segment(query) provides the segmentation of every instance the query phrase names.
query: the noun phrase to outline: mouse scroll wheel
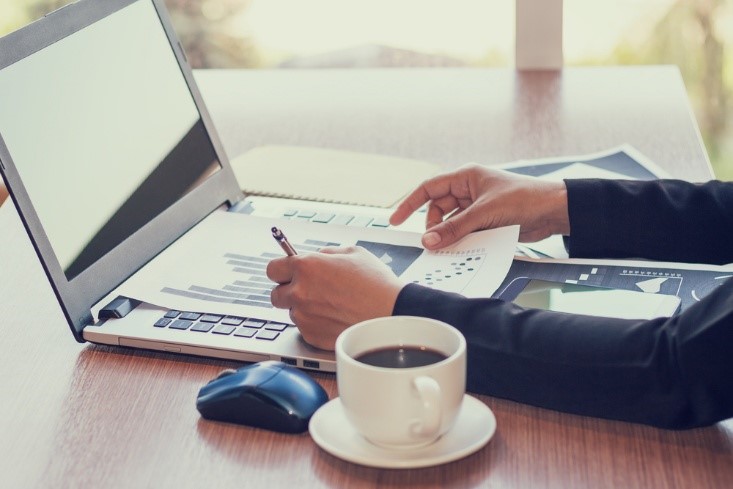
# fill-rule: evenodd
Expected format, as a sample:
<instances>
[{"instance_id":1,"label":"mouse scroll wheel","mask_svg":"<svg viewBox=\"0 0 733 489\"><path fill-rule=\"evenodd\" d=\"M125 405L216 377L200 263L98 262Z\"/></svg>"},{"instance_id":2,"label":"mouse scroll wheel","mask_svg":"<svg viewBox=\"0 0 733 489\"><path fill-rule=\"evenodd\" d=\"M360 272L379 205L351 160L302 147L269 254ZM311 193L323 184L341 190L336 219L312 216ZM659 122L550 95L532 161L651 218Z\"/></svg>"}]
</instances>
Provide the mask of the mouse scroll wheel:
<instances>
[{"instance_id":1,"label":"mouse scroll wheel","mask_svg":"<svg viewBox=\"0 0 733 489\"><path fill-rule=\"evenodd\" d=\"M218 376L213 380L217 380L226 377L235 373L236 373L236 370L232 369L226 369L222 371L218 374Z\"/></svg>"}]
</instances>

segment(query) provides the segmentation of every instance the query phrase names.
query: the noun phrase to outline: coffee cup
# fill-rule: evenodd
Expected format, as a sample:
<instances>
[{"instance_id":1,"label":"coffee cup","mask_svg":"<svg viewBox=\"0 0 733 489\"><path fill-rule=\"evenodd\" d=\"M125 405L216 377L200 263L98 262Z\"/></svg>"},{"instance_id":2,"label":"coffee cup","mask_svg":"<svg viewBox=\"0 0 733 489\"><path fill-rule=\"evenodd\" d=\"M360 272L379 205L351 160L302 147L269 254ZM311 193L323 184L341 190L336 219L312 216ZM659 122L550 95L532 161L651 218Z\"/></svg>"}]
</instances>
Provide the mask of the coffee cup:
<instances>
[{"instance_id":1,"label":"coffee cup","mask_svg":"<svg viewBox=\"0 0 733 489\"><path fill-rule=\"evenodd\" d=\"M462 334L455 328L441 321L421 317L395 316L371 319L352 326L341 333L336 342L337 381L340 399L347 419L359 434L375 445L390 448L414 448L430 444L452 427L459 412L465 391L466 373L466 342Z\"/></svg>"}]
</instances>

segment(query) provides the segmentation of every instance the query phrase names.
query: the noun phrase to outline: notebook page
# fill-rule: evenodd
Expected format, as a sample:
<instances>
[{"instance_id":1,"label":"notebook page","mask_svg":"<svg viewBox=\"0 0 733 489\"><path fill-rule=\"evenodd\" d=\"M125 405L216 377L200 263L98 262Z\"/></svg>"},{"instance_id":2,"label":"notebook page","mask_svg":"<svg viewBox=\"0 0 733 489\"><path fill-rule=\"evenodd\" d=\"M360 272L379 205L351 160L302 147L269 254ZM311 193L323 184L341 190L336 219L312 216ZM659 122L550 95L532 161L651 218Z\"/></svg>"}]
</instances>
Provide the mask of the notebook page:
<instances>
[{"instance_id":1,"label":"notebook page","mask_svg":"<svg viewBox=\"0 0 733 489\"><path fill-rule=\"evenodd\" d=\"M235 175L243 191L248 194L389 208L393 206L423 181L440 172L440 165L418 160L389 156L323 148L292 146L262 146L253 149L231 161Z\"/></svg>"}]
</instances>

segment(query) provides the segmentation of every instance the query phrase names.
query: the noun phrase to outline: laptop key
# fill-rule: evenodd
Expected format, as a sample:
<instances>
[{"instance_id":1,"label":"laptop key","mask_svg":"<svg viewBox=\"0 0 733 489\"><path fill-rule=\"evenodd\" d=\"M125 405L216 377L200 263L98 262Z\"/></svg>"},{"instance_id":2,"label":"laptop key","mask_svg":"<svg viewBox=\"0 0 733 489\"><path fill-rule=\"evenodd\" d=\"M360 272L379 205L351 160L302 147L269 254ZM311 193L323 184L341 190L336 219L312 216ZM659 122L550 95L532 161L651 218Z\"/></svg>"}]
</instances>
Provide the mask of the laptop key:
<instances>
[{"instance_id":1,"label":"laptop key","mask_svg":"<svg viewBox=\"0 0 733 489\"><path fill-rule=\"evenodd\" d=\"M253 319L249 318L251 319L247 319L243 322L242 326L260 329L267 322L263 320Z\"/></svg>"},{"instance_id":2,"label":"laptop key","mask_svg":"<svg viewBox=\"0 0 733 489\"><path fill-rule=\"evenodd\" d=\"M212 333L217 334L224 335L228 335L232 333L236 328L235 326L230 326L219 324L213 329Z\"/></svg>"},{"instance_id":3,"label":"laptop key","mask_svg":"<svg viewBox=\"0 0 733 489\"><path fill-rule=\"evenodd\" d=\"M357 216L347 224L350 226L361 227L366 227L372 222L372 218L365 216Z\"/></svg>"},{"instance_id":4,"label":"laptop key","mask_svg":"<svg viewBox=\"0 0 733 489\"><path fill-rule=\"evenodd\" d=\"M371 222L370 227L374 227L385 228L389 227L389 220L385 218L376 218Z\"/></svg>"},{"instance_id":5,"label":"laptop key","mask_svg":"<svg viewBox=\"0 0 733 489\"><path fill-rule=\"evenodd\" d=\"M239 326L244 320L243 318L231 317L225 317L221 322L221 324L233 326Z\"/></svg>"},{"instance_id":6,"label":"laptop key","mask_svg":"<svg viewBox=\"0 0 733 489\"><path fill-rule=\"evenodd\" d=\"M165 318L163 318L159 319L154 325L156 327L162 328L168 326L172 321L172 319L163 317Z\"/></svg>"},{"instance_id":7,"label":"laptop key","mask_svg":"<svg viewBox=\"0 0 733 489\"><path fill-rule=\"evenodd\" d=\"M220 321L221 320L223 316L207 314L204 314L200 319L200 321L210 323L216 323Z\"/></svg>"},{"instance_id":8,"label":"laptop key","mask_svg":"<svg viewBox=\"0 0 733 489\"><path fill-rule=\"evenodd\" d=\"M316 212L312 211L302 211L297 214L298 219L299 218L304 219L309 219L313 218L316 214Z\"/></svg>"},{"instance_id":9,"label":"laptop key","mask_svg":"<svg viewBox=\"0 0 733 489\"><path fill-rule=\"evenodd\" d=\"M201 323L196 323L190 330L190 331L203 332L208 332L214 327L214 323L207 323L199 322Z\"/></svg>"},{"instance_id":10,"label":"laptop key","mask_svg":"<svg viewBox=\"0 0 733 489\"><path fill-rule=\"evenodd\" d=\"M312 222L319 223L327 223L331 221L334 217L334 214L328 213L318 213L314 218L313 216Z\"/></svg>"},{"instance_id":11,"label":"laptop key","mask_svg":"<svg viewBox=\"0 0 733 489\"><path fill-rule=\"evenodd\" d=\"M170 323L169 329L185 330L189 328L193 323L194 322L186 320L180 319L176 319L171 325Z\"/></svg>"},{"instance_id":12,"label":"laptop key","mask_svg":"<svg viewBox=\"0 0 733 489\"><path fill-rule=\"evenodd\" d=\"M291 217L295 216L298 212L298 211L299 210L290 208L283 212L283 217Z\"/></svg>"},{"instance_id":13,"label":"laptop key","mask_svg":"<svg viewBox=\"0 0 733 489\"><path fill-rule=\"evenodd\" d=\"M198 319L203 315L199 313L187 312L180 315L180 319L194 321L198 320Z\"/></svg>"},{"instance_id":14,"label":"laptop key","mask_svg":"<svg viewBox=\"0 0 733 489\"><path fill-rule=\"evenodd\" d=\"M275 322L269 322L265 325L265 329L268 330L281 332L288 328L289 325L285 323Z\"/></svg>"},{"instance_id":15,"label":"laptop key","mask_svg":"<svg viewBox=\"0 0 733 489\"><path fill-rule=\"evenodd\" d=\"M179 316L181 314L180 311L175 310L171 310L167 312L164 317L167 318L175 318Z\"/></svg>"},{"instance_id":16,"label":"laptop key","mask_svg":"<svg viewBox=\"0 0 733 489\"><path fill-rule=\"evenodd\" d=\"M253 337L259 330L254 328L244 327L238 327L234 333L234 336L249 338Z\"/></svg>"},{"instance_id":17,"label":"laptop key","mask_svg":"<svg viewBox=\"0 0 733 489\"><path fill-rule=\"evenodd\" d=\"M349 224L350 221L354 219L354 215L337 215L331 222L331 224L336 225L345 225Z\"/></svg>"},{"instance_id":18,"label":"laptop key","mask_svg":"<svg viewBox=\"0 0 733 489\"><path fill-rule=\"evenodd\" d=\"M256 337L256 339L268 340L270 341L274 340L278 337L280 333L275 331L264 330L259 332L259 333Z\"/></svg>"}]
</instances>

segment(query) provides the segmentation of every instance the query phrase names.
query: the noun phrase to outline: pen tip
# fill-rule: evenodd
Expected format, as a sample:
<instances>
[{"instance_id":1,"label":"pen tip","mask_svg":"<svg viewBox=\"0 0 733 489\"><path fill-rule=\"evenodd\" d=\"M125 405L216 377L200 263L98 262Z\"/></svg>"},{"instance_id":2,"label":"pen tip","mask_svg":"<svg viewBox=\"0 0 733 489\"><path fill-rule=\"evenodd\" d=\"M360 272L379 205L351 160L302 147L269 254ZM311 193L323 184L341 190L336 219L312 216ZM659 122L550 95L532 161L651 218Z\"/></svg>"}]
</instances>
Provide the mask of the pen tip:
<instances>
[{"instance_id":1,"label":"pen tip","mask_svg":"<svg viewBox=\"0 0 733 489\"><path fill-rule=\"evenodd\" d=\"M271 229L272 234L273 233L276 233L278 230L278 228L273 226Z\"/></svg>"}]
</instances>

